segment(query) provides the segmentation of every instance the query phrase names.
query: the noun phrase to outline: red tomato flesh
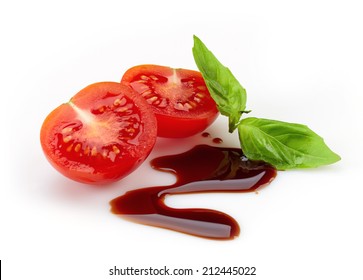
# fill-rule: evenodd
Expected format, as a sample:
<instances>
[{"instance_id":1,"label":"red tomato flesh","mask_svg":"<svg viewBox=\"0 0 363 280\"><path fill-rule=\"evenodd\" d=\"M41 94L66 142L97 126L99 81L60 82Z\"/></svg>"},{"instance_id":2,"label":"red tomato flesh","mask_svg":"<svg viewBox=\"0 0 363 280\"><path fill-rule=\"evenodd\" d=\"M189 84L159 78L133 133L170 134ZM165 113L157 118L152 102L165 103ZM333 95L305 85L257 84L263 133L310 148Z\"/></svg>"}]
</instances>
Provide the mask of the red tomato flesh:
<instances>
[{"instance_id":1,"label":"red tomato flesh","mask_svg":"<svg viewBox=\"0 0 363 280\"><path fill-rule=\"evenodd\" d=\"M191 136L204 130L218 117L218 110L215 102L210 95L203 78L199 71L180 69L174 69L169 67L154 65L139 65L127 70L122 78L121 82L131 87L143 97L152 107L157 118L158 136L174 138Z\"/></svg>"},{"instance_id":2,"label":"red tomato flesh","mask_svg":"<svg viewBox=\"0 0 363 280\"><path fill-rule=\"evenodd\" d=\"M147 102L130 88L119 83L109 82L102 82L88 86L75 95L69 102L61 105L49 114L42 125L40 137L43 150L50 163L61 173L69 178L79 182L91 184L100 184L113 182L122 178L137 168L146 158L155 144L157 129L155 116Z\"/></svg>"}]
</instances>

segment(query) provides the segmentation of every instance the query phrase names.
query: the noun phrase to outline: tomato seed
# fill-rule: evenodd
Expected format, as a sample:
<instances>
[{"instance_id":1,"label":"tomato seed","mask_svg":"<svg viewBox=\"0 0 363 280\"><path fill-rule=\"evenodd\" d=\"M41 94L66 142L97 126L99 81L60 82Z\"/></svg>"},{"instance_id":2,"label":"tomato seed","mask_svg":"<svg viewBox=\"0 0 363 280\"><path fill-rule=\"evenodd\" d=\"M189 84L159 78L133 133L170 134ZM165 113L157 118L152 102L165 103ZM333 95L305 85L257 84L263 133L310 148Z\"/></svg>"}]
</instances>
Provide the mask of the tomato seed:
<instances>
[{"instance_id":1,"label":"tomato seed","mask_svg":"<svg viewBox=\"0 0 363 280\"><path fill-rule=\"evenodd\" d=\"M188 102L192 107L193 108L197 107L197 103L194 102L194 101L190 101Z\"/></svg>"},{"instance_id":2,"label":"tomato seed","mask_svg":"<svg viewBox=\"0 0 363 280\"><path fill-rule=\"evenodd\" d=\"M193 108L191 104L187 103L185 103L184 106L183 106L186 111L187 111Z\"/></svg>"},{"instance_id":3,"label":"tomato seed","mask_svg":"<svg viewBox=\"0 0 363 280\"><path fill-rule=\"evenodd\" d=\"M68 127L63 128L61 132L63 133L61 134L66 134L70 133L73 129L73 128L68 126Z\"/></svg>"},{"instance_id":4,"label":"tomato seed","mask_svg":"<svg viewBox=\"0 0 363 280\"><path fill-rule=\"evenodd\" d=\"M65 137L64 136L63 141L64 143L68 143L72 138L72 137L73 136L69 135Z\"/></svg>"},{"instance_id":5,"label":"tomato seed","mask_svg":"<svg viewBox=\"0 0 363 280\"><path fill-rule=\"evenodd\" d=\"M84 154L87 155L89 155L90 150L89 146L86 146L85 151L84 149Z\"/></svg>"},{"instance_id":6,"label":"tomato seed","mask_svg":"<svg viewBox=\"0 0 363 280\"><path fill-rule=\"evenodd\" d=\"M152 90L149 89L149 90L144 91L141 95L144 97L145 97L152 93Z\"/></svg>"},{"instance_id":7,"label":"tomato seed","mask_svg":"<svg viewBox=\"0 0 363 280\"><path fill-rule=\"evenodd\" d=\"M75 152L79 152L81 148L81 144L79 143L78 143L75 148L75 150L74 148Z\"/></svg>"},{"instance_id":8,"label":"tomato seed","mask_svg":"<svg viewBox=\"0 0 363 280\"><path fill-rule=\"evenodd\" d=\"M156 96L152 96L154 97L151 97L145 100L150 104L151 104L157 100L159 98Z\"/></svg>"},{"instance_id":9,"label":"tomato seed","mask_svg":"<svg viewBox=\"0 0 363 280\"><path fill-rule=\"evenodd\" d=\"M184 108L183 104L179 103L176 103L174 106L175 109L180 110L184 110Z\"/></svg>"},{"instance_id":10,"label":"tomato seed","mask_svg":"<svg viewBox=\"0 0 363 280\"><path fill-rule=\"evenodd\" d=\"M161 102L159 103L161 104L158 104L159 109L160 108L164 108L168 106L168 102L166 98L162 98Z\"/></svg>"},{"instance_id":11,"label":"tomato seed","mask_svg":"<svg viewBox=\"0 0 363 280\"><path fill-rule=\"evenodd\" d=\"M129 108L128 109L125 105L124 107L121 107L117 109L117 113L118 112L122 113L127 111Z\"/></svg>"},{"instance_id":12,"label":"tomato seed","mask_svg":"<svg viewBox=\"0 0 363 280\"><path fill-rule=\"evenodd\" d=\"M120 99L116 99L116 101L115 99L113 103L115 107L116 106L117 106L121 104L121 100Z\"/></svg>"},{"instance_id":13,"label":"tomato seed","mask_svg":"<svg viewBox=\"0 0 363 280\"><path fill-rule=\"evenodd\" d=\"M121 153L120 152L120 150L116 147L118 146L113 146L112 148L114 153L117 154Z\"/></svg>"}]
</instances>

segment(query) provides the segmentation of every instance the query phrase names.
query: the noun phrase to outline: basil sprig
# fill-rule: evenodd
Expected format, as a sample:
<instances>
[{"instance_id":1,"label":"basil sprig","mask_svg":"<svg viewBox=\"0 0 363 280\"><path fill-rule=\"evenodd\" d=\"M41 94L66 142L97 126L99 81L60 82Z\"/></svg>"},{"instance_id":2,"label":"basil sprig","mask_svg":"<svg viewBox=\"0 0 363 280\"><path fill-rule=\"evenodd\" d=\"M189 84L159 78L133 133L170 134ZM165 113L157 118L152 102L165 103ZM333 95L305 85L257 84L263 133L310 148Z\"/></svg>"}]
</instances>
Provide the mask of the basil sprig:
<instances>
[{"instance_id":1,"label":"basil sprig","mask_svg":"<svg viewBox=\"0 0 363 280\"><path fill-rule=\"evenodd\" d=\"M194 42L193 53L195 61L204 79L212 98L216 101L217 107L221 114L227 116L229 119L229 132L232 132L236 129L241 117L242 113L245 112L247 96L245 90L227 67L223 66L213 54L204 44L198 37L194 36Z\"/></svg>"},{"instance_id":2,"label":"basil sprig","mask_svg":"<svg viewBox=\"0 0 363 280\"><path fill-rule=\"evenodd\" d=\"M306 126L301 124L291 123L273 120L257 118L247 118L242 120L238 128L239 136L241 147L247 157L253 159L262 160L269 163L279 169L304 168L316 167L333 163L341 159L340 157L328 148L321 137Z\"/></svg>"},{"instance_id":3,"label":"basil sprig","mask_svg":"<svg viewBox=\"0 0 363 280\"><path fill-rule=\"evenodd\" d=\"M239 138L242 151L249 159L258 160L262 160L269 163L279 169L311 168L334 163L340 160L340 156L335 153L327 146L322 138L305 125L280 121L252 117L241 120L242 113L246 112L245 110L247 97L246 91L240 84L228 68L222 65L207 47L203 43L198 37L194 36L194 40L193 55L198 68L202 74L207 86L221 113L229 118L229 131L232 132L238 127Z\"/></svg>"}]
</instances>

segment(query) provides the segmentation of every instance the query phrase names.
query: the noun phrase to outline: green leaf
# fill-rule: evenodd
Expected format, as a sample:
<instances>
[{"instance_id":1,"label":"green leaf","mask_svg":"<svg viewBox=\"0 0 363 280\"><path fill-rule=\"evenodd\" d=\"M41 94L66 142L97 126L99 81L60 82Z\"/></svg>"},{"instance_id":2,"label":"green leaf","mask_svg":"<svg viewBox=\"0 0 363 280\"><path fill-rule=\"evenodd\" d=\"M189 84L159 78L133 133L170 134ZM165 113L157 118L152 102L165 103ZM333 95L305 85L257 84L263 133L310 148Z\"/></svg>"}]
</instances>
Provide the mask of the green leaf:
<instances>
[{"instance_id":1,"label":"green leaf","mask_svg":"<svg viewBox=\"0 0 363 280\"><path fill-rule=\"evenodd\" d=\"M229 69L221 64L213 54L198 37L194 35L194 40L193 53L194 59L198 68L202 74L212 98L214 99L221 114L229 117L229 132L233 132L236 128L240 120L242 113L245 112L247 95L246 97L246 91L233 75Z\"/></svg>"},{"instance_id":2,"label":"green leaf","mask_svg":"<svg viewBox=\"0 0 363 280\"><path fill-rule=\"evenodd\" d=\"M249 159L258 160L262 160L269 163L279 169L288 169L316 167L334 163L340 160L340 156L332 152L321 137L304 125L273 120L254 118L246 118L241 121L238 127L239 136L242 150Z\"/></svg>"}]
</instances>

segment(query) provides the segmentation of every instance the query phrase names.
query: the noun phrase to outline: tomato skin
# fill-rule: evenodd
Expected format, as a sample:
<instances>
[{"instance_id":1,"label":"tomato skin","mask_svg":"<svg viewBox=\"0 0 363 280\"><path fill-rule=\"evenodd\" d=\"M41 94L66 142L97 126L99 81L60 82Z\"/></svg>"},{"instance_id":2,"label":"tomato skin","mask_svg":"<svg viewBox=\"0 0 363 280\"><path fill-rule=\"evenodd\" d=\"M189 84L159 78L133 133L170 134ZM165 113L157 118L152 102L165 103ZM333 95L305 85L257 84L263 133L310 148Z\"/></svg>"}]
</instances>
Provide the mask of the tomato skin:
<instances>
[{"instance_id":1,"label":"tomato skin","mask_svg":"<svg viewBox=\"0 0 363 280\"><path fill-rule=\"evenodd\" d=\"M123 76L121 82L131 87L146 99L153 109L156 116L158 129L158 136L162 137L173 138L189 137L202 131L212 124L219 114L216 104L210 95L200 72L183 69L174 69L169 67L147 64L135 66L127 70Z\"/></svg>"},{"instance_id":2,"label":"tomato skin","mask_svg":"<svg viewBox=\"0 0 363 280\"><path fill-rule=\"evenodd\" d=\"M126 176L138 167L147 157L155 144L157 131L155 116L146 101L131 89L119 83L109 82L102 82L90 85L80 91L67 103L61 105L52 111L43 122L40 133L40 141L44 154L53 167L65 176L78 182L90 184L105 184L114 182Z\"/></svg>"}]
</instances>

